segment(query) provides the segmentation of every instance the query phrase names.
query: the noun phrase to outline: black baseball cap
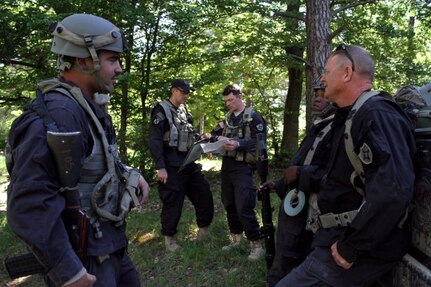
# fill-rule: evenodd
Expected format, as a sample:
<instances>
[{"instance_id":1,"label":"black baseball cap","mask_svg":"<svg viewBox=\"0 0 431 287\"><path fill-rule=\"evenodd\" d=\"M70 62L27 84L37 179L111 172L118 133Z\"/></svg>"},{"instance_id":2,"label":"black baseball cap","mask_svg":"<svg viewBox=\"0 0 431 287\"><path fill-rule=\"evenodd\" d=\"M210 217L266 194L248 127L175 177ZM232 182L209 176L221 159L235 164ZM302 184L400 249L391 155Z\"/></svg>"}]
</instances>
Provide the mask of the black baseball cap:
<instances>
[{"instance_id":1,"label":"black baseball cap","mask_svg":"<svg viewBox=\"0 0 431 287\"><path fill-rule=\"evenodd\" d=\"M195 90L192 86L187 80L181 79L174 79L171 84L171 88L175 87L187 93L190 93L190 91L194 91Z\"/></svg>"}]
</instances>

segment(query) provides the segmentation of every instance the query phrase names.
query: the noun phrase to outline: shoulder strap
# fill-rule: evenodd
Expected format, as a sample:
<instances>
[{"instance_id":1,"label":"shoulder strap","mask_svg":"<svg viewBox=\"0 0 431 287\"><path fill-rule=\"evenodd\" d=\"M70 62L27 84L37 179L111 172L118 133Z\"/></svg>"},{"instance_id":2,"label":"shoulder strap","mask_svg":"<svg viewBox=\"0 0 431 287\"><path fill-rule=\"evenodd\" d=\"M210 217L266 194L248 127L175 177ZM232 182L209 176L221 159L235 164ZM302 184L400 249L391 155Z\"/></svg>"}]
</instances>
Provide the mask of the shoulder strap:
<instances>
[{"instance_id":1,"label":"shoulder strap","mask_svg":"<svg viewBox=\"0 0 431 287\"><path fill-rule=\"evenodd\" d=\"M358 175L363 184L365 182L364 171L362 163L358 156L354 151L354 145L353 140L351 134L352 121L357 112L363 105L367 100L374 96L378 95L381 91L370 91L364 93L357 99L350 112L346 120L345 125L345 149L348 157L354 169L354 171L351 176L350 180L352 184L359 193L364 196L363 190L354 184L354 180Z\"/></svg>"},{"instance_id":2,"label":"shoulder strap","mask_svg":"<svg viewBox=\"0 0 431 287\"><path fill-rule=\"evenodd\" d=\"M229 124L230 116L231 118L232 112L230 111L228 111L225 116L225 121L228 125Z\"/></svg>"},{"instance_id":3,"label":"shoulder strap","mask_svg":"<svg viewBox=\"0 0 431 287\"><path fill-rule=\"evenodd\" d=\"M163 108L164 112L169 124L169 141L168 145L172 147L174 147L178 146L178 129L174 123L173 124L172 115L172 110L171 112L172 105L168 100L164 100L159 102L160 106Z\"/></svg>"},{"instance_id":4,"label":"shoulder strap","mask_svg":"<svg viewBox=\"0 0 431 287\"><path fill-rule=\"evenodd\" d=\"M115 168L113 160L110 160L109 144L104 130L100 122L87 102L84 97L81 91L78 87L70 85L64 82L62 82L57 78L52 78L39 82L38 85L39 89L44 93L49 92L47 91L55 90L69 97L78 103L90 117L95 126L98 133L102 141L105 154L106 154L108 163L108 169L111 173L115 171Z\"/></svg>"},{"instance_id":5,"label":"shoulder strap","mask_svg":"<svg viewBox=\"0 0 431 287\"><path fill-rule=\"evenodd\" d=\"M171 108L171 104L166 100L164 100L159 102L160 106L162 107L164 111L170 127L173 125L172 117L172 113L170 109Z\"/></svg>"},{"instance_id":6,"label":"shoulder strap","mask_svg":"<svg viewBox=\"0 0 431 287\"><path fill-rule=\"evenodd\" d=\"M317 134L312 146L309 150L304 161L303 165L308 165L311 163L318 145L320 143L330 130L332 126L332 122L328 124ZM335 116L333 115L332 114L329 118L328 116L328 120L332 119Z\"/></svg>"},{"instance_id":7,"label":"shoulder strap","mask_svg":"<svg viewBox=\"0 0 431 287\"><path fill-rule=\"evenodd\" d=\"M251 117L253 110L251 107L246 107L243 114L243 119L244 123L248 123L248 122L252 121L252 115Z\"/></svg>"},{"instance_id":8,"label":"shoulder strap","mask_svg":"<svg viewBox=\"0 0 431 287\"><path fill-rule=\"evenodd\" d=\"M45 127L47 131L55 132L59 132L58 126L52 117L49 113L43 97L44 93L39 89L37 89L36 92L36 98L29 106L29 108L36 112L43 121Z\"/></svg>"},{"instance_id":9,"label":"shoulder strap","mask_svg":"<svg viewBox=\"0 0 431 287\"><path fill-rule=\"evenodd\" d=\"M225 136L226 136L227 132L227 129L230 125L230 118L232 114L232 112L230 111L228 111L225 116L225 123L223 129L222 135Z\"/></svg>"},{"instance_id":10,"label":"shoulder strap","mask_svg":"<svg viewBox=\"0 0 431 287\"><path fill-rule=\"evenodd\" d=\"M37 87L44 93L54 90L59 87L63 85L68 87L72 87L71 86L65 83L63 83L57 78L51 78L43 80L42 80L37 83Z\"/></svg>"},{"instance_id":11,"label":"shoulder strap","mask_svg":"<svg viewBox=\"0 0 431 287\"><path fill-rule=\"evenodd\" d=\"M34 101L29 105L29 108L36 112L43 121L45 127L47 131L58 132L59 130L56 123L52 117L49 113L46 106L43 95L48 92L55 89L60 86L60 82L57 77L44 80L40 81L37 85L38 87L36 91L36 97Z\"/></svg>"}]
</instances>

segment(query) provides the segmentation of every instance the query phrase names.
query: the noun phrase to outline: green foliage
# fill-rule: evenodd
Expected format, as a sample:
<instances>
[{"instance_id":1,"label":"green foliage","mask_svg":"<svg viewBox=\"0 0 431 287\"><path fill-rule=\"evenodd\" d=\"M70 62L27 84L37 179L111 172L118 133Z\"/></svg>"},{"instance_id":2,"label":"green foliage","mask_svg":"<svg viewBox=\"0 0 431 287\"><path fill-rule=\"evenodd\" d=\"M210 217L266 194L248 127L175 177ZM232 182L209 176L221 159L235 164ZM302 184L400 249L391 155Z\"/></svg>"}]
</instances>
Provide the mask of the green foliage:
<instances>
[{"instance_id":1,"label":"green foliage","mask_svg":"<svg viewBox=\"0 0 431 287\"><path fill-rule=\"evenodd\" d=\"M426 24L429 19L429 14L423 13L422 9L426 4L421 1L378 1L374 4L355 7L354 10L348 10L337 17L333 23L334 29L341 26L345 28L334 43L343 41L349 44L358 44L368 49L376 61L376 74L375 89L379 89L394 92L402 86L411 84L420 86L430 81L429 72L431 65L431 48L428 41L431 30ZM409 30L409 22L413 16L415 20L413 30Z\"/></svg>"},{"instance_id":2,"label":"green foliage","mask_svg":"<svg viewBox=\"0 0 431 287\"><path fill-rule=\"evenodd\" d=\"M9 177L8 171L7 171L6 167L5 158L4 156L0 156L0 185L4 184L5 183L8 181ZM1 189L0 190L1 193ZM0 187L1 188L1 186Z\"/></svg>"},{"instance_id":3,"label":"green foliage","mask_svg":"<svg viewBox=\"0 0 431 287\"><path fill-rule=\"evenodd\" d=\"M182 77L189 79L197 89L189 98L188 107L194 116L196 126L200 123L207 132L223 118L225 110L221 97L222 88L232 82L240 84L257 109L262 113L270 126L270 146L279 144L284 126L282 119L288 84L288 67L296 66L302 68L303 64L286 55L286 47L307 47L306 27L300 19L305 19L305 1L293 0L250 1L246 0L163 1L117 0L73 0L65 2L53 0L36 0L32 1L8 0L0 3L0 105L19 109L34 96L34 89L37 80L57 75L55 68L55 56L49 52L50 38L47 28L51 21L57 21L73 13L93 13L111 20L125 30L131 50L124 55L123 64L125 73L120 80L120 86L111 98L111 109L121 144L127 149L127 163L138 166L146 173L151 174L152 164L147 145L149 114L154 102L167 97L170 82L173 78ZM431 49L429 45L431 16L429 1L421 0L402 1L388 0L349 8L333 14L331 31L341 31L332 39L332 43L344 42L361 45L370 50L376 61L376 75L375 88L393 92L402 85L411 84L421 85L429 81L429 71L431 67ZM331 1L331 8L334 12L353 1ZM412 16L415 20L413 28L409 30L409 22Z\"/></svg>"},{"instance_id":4,"label":"green foliage","mask_svg":"<svg viewBox=\"0 0 431 287\"><path fill-rule=\"evenodd\" d=\"M22 112L21 109L17 110L14 109L9 107L0 107L0 153L1 155L5 151L5 147L9 130L13 120Z\"/></svg>"}]
</instances>

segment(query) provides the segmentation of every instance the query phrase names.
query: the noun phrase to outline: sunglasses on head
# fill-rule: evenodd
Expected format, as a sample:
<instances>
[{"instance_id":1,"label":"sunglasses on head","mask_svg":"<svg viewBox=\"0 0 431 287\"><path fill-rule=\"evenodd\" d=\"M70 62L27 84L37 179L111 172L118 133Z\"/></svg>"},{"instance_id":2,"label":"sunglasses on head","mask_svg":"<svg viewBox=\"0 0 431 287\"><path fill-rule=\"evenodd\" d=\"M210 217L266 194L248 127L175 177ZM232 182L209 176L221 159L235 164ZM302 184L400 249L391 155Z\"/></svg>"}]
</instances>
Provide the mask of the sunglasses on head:
<instances>
[{"instance_id":1,"label":"sunglasses on head","mask_svg":"<svg viewBox=\"0 0 431 287\"><path fill-rule=\"evenodd\" d=\"M348 49L347 51L348 46L344 44L340 44L340 46L339 44L335 50L336 51L341 51L339 50L343 51L347 58L351 61L352 65L352 71L356 70L355 69L355 65L354 61L352 57L348 51Z\"/></svg>"}]
</instances>

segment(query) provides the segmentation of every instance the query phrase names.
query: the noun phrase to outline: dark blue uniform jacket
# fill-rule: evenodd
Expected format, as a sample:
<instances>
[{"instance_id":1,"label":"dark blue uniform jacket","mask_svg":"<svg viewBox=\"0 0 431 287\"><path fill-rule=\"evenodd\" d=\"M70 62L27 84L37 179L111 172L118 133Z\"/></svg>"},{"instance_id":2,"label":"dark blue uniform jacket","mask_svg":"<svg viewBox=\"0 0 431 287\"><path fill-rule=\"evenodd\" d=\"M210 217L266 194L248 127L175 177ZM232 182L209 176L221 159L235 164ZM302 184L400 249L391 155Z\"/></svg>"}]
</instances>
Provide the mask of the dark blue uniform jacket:
<instances>
[{"instance_id":1,"label":"dark blue uniform jacket","mask_svg":"<svg viewBox=\"0 0 431 287\"><path fill-rule=\"evenodd\" d=\"M363 164L365 176L365 199L355 190L350 182L350 178L353 168L347 156L344 142L345 122L351 107L345 107L337 110L333 123L334 139L332 144L331 157L326 178L322 182L317 203L322 213L340 213L361 208L350 227L338 227L318 230L315 236L314 245L328 247L338 240L338 250L345 259L352 262L361 257L369 256L389 260L397 260L404 254L408 236L405 230L398 227L412 198L415 177L412 159L415 152L415 144L411 122L395 103L379 96L375 96L366 102L354 117L351 132L353 140L355 153L359 154L369 148L371 152L371 160Z\"/></svg>"},{"instance_id":2,"label":"dark blue uniform jacket","mask_svg":"<svg viewBox=\"0 0 431 287\"><path fill-rule=\"evenodd\" d=\"M159 103L151 110L151 120L149 132L149 145L150 151L154 160L156 169L166 168L167 166L176 167L180 167L186 158L187 152L180 152L177 147L171 147L163 141L163 137L165 132L169 131L169 123L166 117L163 107ZM159 113L165 115L165 118L161 120L158 116ZM190 165L195 165L195 163L191 163ZM188 122L192 123L191 121Z\"/></svg>"},{"instance_id":3,"label":"dark blue uniform jacket","mask_svg":"<svg viewBox=\"0 0 431 287\"><path fill-rule=\"evenodd\" d=\"M12 127L13 132L9 136L14 164L10 184L8 188L8 203L7 216L8 224L12 231L25 242L38 258L48 269L50 278L54 283L61 285L80 271L83 265L71 247L61 216L62 211L65 207L65 199L59 192L60 185L58 179L55 162L46 142L46 129L40 117L34 111L25 111L22 117L15 121ZM68 97L58 92L53 92L45 95L45 100L50 114L56 122L59 129L64 132L81 131L82 135L81 149L82 155L81 162L91 153L93 141L89 128L89 118L77 103ZM88 255L106 255L125 247L127 243L124 227L118 228L108 222L104 222L101 227L103 238L99 240L94 239L92 227L90 229ZM110 118L103 107L87 99L90 105L103 126L110 143L115 141L114 129Z\"/></svg>"}]
</instances>

